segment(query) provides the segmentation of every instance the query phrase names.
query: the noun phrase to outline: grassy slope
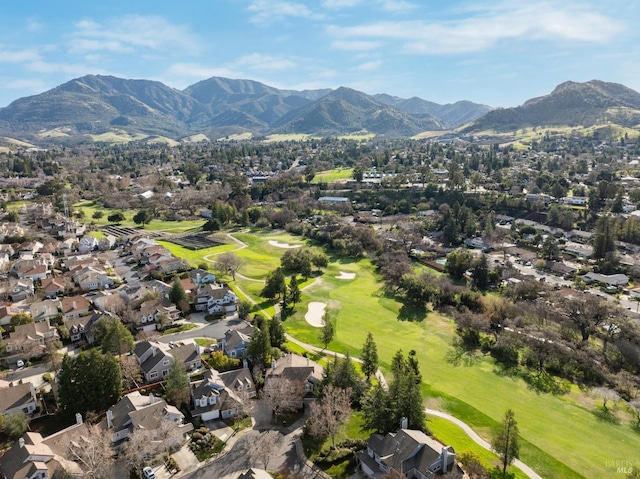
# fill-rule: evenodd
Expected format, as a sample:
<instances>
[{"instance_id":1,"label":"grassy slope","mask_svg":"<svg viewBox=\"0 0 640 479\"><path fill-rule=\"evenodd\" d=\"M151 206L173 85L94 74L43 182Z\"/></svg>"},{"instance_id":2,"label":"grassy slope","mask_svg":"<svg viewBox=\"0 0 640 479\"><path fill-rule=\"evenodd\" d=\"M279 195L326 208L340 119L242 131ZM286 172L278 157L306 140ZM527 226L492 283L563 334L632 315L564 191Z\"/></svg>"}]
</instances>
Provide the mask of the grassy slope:
<instances>
[{"instance_id":1,"label":"grassy slope","mask_svg":"<svg viewBox=\"0 0 640 479\"><path fill-rule=\"evenodd\" d=\"M353 168L337 168L335 169L318 172L315 176L312 182L315 183L327 182L327 183L339 180L351 179L353 174Z\"/></svg>"},{"instance_id":2,"label":"grassy slope","mask_svg":"<svg viewBox=\"0 0 640 479\"><path fill-rule=\"evenodd\" d=\"M511 408L515 411L523 440L521 458L545 477L617 477L606 463L614 458L636 458L640 437L627 426L618 426L601 421L588 409L580 405L581 393L576 389L566 396L558 397L534 392L520 379L499 375L492 360L486 357L469 366L455 366L447 359L454 332L451 320L433 313L416 322L400 321L401 304L382 295L373 267L368 260L340 260L331 263L319 283L303 293L303 303L297 306L296 313L285 321L285 328L299 340L319 345L318 331L303 320L308 301L323 301L328 303L331 316L336 322L336 338L328 347L333 350L348 351L357 356L369 330L374 334L383 368L388 371L391 358L400 347L406 352L415 348L421 365L425 382L423 389L431 406L443 408L470 424L487 439L502 418L506 409ZM286 234L234 234L250 246L235 253L245 261L240 273L260 279L276 266L285 250L268 245L269 239L293 243L305 243L304 239ZM239 280L240 287L255 298L262 285L254 281ZM351 271L357 274L356 280L337 280L338 271Z\"/></svg>"}]
</instances>

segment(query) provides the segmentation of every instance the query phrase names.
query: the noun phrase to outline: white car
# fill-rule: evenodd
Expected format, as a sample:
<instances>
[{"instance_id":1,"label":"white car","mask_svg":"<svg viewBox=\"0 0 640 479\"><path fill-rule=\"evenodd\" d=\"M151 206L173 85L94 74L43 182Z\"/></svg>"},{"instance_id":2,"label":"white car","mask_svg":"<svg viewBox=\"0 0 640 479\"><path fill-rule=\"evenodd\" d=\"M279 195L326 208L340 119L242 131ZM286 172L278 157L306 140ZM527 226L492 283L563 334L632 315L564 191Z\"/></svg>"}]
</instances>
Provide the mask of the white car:
<instances>
[{"instance_id":1,"label":"white car","mask_svg":"<svg viewBox=\"0 0 640 479\"><path fill-rule=\"evenodd\" d=\"M19 359L20 360L17 360L16 364L17 368L21 368L25 366L25 364L23 360Z\"/></svg>"},{"instance_id":2,"label":"white car","mask_svg":"<svg viewBox=\"0 0 640 479\"><path fill-rule=\"evenodd\" d=\"M143 468L143 474L145 479L155 479L156 477L155 473L151 467L148 466Z\"/></svg>"}]
</instances>

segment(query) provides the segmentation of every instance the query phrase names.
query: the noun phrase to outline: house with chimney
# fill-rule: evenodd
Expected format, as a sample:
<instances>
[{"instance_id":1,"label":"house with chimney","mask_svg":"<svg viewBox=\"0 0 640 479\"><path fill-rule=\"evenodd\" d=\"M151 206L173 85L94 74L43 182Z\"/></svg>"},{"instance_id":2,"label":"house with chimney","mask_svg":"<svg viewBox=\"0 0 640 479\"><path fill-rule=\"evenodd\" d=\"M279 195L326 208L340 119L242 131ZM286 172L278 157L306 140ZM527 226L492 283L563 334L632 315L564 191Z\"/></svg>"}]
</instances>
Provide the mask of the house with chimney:
<instances>
[{"instance_id":1,"label":"house with chimney","mask_svg":"<svg viewBox=\"0 0 640 479\"><path fill-rule=\"evenodd\" d=\"M61 308L64 319L75 319L81 316L88 314L91 308L89 301L81 295L76 295L74 296L66 297L61 300Z\"/></svg>"},{"instance_id":2,"label":"house with chimney","mask_svg":"<svg viewBox=\"0 0 640 479\"><path fill-rule=\"evenodd\" d=\"M237 416L242 412L244 402L256 395L255 385L248 368L244 367L240 369L221 373L213 369L207 370L202 379L191 383L191 395L193 400L194 408L191 412L193 417L198 417L204 422L221 418L225 419Z\"/></svg>"},{"instance_id":3,"label":"house with chimney","mask_svg":"<svg viewBox=\"0 0 640 479\"><path fill-rule=\"evenodd\" d=\"M13 414L31 414L35 412L38 406L35 389L31 382L24 382L21 380L16 385L11 381L7 387L0 387L0 415L7 416Z\"/></svg>"},{"instance_id":4,"label":"house with chimney","mask_svg":"<svg viewBox=\"0 0 640 479\"><path fill-rule=\"evenodd\" d=\"M50 299L46 299L42 301L37 301L29 305L29 314L33 317L35 322L40 322L45 320L49 321L57 316L59 312L58 307L59 302Z\"/></svg>"},{"instance_id":5,"label":"house with chimney","mask_svg":"<svg viewBox=\"0 0 640 479\"><path fill-rule=\"evenodd\" d=\"M44 438L39 432L27 432L8 449L0 459L0 477L4 479L52 479L62 472L66 472L69 477L80 479L86 477L80 464L68 459L69 444L81 445L88 431L86 426L83 422L81 414L76 414L76 424Z\"/></svg>"},{"instance_id":6,"label":"house with chimney","mask_svg":"<svg viewBox=\"0 0 640 479\"><path fill-rule=\"evenodd\" d=\"M166 299L157 298L153 298L145 301L140 305L139 309L135 311L135 322L137 331L153 331L162 329L163 326L173 323L175 320L179 319L180 313L176 306ZM163 325L163 317L166 324Z\"/></svg>"},{"instance_id":7,"label":"house with chimney","mask_svg":"<svg viewBox=\"0 0 640 479\"><path fill-rule=\"evenodd\" d=\"M237 310L238 298L228 287L219 284L209 283L198 287L197 294L194 302L194 306L197 311L205 311L209 314L225 312L232 312Z\"/></svg>"},{"instance_id":8,"label":"house with chimney","mask_svg":"<svg viewBox=\"0 0 640 479\"><path fill-rule=\"evenodd\" d=\"M369 478L377 478L386 473L396 473L400 477L427 479L434 479L441 476L464 478L464 472L456 462L456 455L454 449L450 446L445 446L421 431L408 429L401 429L396 433L389 433L385 435L373 434L367 441L367 449L356 454L359 469Z\"/></svg>"},{"instance_id":9,"label":"house with chimney","mask_svg":"<svg viewBox=\"0 0 640 479\"><path fill-rule=\"evenodd\" d=\"M223 338L218 339L218 347L228 356L234 358L241 358L245 356L247 348L251 340L251 335L253 331L253 327L247 323L247 324L244 328L226 331Z\"/></svg>"},{"instance_id":10,"label":"house with chimney","mask_svg":"<svg viewBox=\"0 0 640 479\"><path fill-rule=\"evenodd\" d=\"M302 387L305 397L313 397L316 389L323 378L323 367L317 363L300 355L288 353L277 360L273 361L270 368L265 371L265 384L274 379L279 378L284 378Z\"/></svg>"},{"instance_id":11,"label":"house with chimney","mask_svg":"<svg viewBox=\"0 0 640 479\"><path fill-rule=\"evenodd\" d=\"M175 407L166 403L162 398L158 398L153 395L145 396L136 391L123 396L117 403L107 410L105 418L101 421L100 426L111 438L113 443L118 443L126 438L136 429L144 429L151 430L159 428L164 421L181 431L183 435L192 430L194 426L190 423L184 424L184 415Z\"/></svg>"},{"instance_id":12,"label":"house with chimney","mask_svg":"<svg viewBox=\"0 0 640 479\"><path fill-rule=\"evenodd\" d=\"M26 360L27 359L42 356L45 350L45 341L58 339L57 329L51 326L48 321L44 321L37 323L33 322L26 324L16 326L9 336L4 342L6 355L2 361L8 363L13 363L20 359Z\"/></svg>"}]
</instances>

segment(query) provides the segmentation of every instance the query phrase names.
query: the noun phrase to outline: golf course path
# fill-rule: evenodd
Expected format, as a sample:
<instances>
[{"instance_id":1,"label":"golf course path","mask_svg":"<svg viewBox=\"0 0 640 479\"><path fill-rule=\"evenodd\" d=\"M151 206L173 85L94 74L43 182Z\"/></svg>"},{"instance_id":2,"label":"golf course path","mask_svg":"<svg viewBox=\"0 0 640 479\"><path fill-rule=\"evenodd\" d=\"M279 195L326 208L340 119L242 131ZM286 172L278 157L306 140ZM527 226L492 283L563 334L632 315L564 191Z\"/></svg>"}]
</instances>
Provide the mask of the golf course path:
<instances>
[{"instance_id":1,"label":"golf course path","mask_svg":"<svg viewBox=\"0 0 640 479\"><path fill-rule=\"evenodd\" d=\"M215 261L212 257L218 256L225 253L230 253L238 251L248 247L248 245L240 240L234 237L231 233L227 233L227 237L228 237L239 246L232 250L218 253L214 253L204 256L202 259L208 262L214 263ZM251 279L243 277L245 279Z\"/></svg>"},{"instance_id":2,"label":"golf course path","mask_svg":"<svg viewBox=\"0 0 640 479\"><path fill-rule=\"evenodd\" d=\"M426 408L425 413L429 415L440 417L455 424L461 428L471 439L482 447L493 452L491 444L478 435L471 427L462 421L451 415L437 410ZM513 464L529 477L532 479L542 479L542 477L521 461L515 458Z\"/></svg>"}]
</instances>

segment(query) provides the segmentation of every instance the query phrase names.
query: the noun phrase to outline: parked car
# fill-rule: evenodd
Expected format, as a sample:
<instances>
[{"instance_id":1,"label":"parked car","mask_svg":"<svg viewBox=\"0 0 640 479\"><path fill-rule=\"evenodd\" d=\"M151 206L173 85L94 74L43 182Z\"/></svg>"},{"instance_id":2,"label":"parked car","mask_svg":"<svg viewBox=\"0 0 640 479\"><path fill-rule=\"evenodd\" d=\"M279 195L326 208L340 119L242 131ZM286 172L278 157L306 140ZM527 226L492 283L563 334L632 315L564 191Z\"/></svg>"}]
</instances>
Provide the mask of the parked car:
<instances>
[{"instance_id":1,"label":"parked car","mask_svg":"<svg viewBox=\"0 0 640 479\"><path fill-rule=\"evenodd\" d=\"M23 360L19 359L20 360L17 360L16 364L17 368L21 368L25 366L25 364Z\"/></svg>"},{"instance_id":2,"label":"parked car","mask_svg":"<svg viewBox=\"0 0 640 479\"><path fill-rule=\"evenodd\" d=\"M155 479L156 477L155 473L151 467L147 466L143 468L143 474L145 479Z\"/></svg>"}]
</instances>

